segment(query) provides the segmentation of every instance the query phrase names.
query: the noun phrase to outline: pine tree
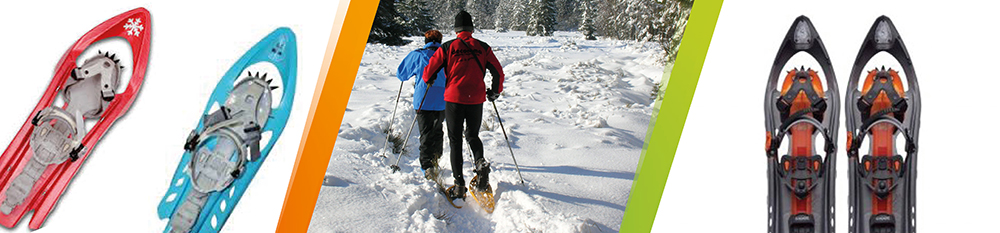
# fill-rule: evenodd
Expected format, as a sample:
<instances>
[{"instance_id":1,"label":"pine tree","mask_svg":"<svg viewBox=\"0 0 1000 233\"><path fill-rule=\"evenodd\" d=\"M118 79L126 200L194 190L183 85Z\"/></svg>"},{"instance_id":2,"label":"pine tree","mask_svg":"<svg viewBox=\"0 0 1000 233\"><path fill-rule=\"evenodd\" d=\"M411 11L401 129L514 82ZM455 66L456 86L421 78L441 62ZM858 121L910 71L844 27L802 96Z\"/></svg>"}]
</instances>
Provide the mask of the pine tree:
<instances>
[{"instance_id":1,"label":"pine tree","mask_svg":"<svg viewBox=\"0 0 1000 233\"><path fill-rule=\"evenodd\" d=\"M512 2L513 7L510 28L512 30L521 31L525 31L528 26L531 13L531 7L528 5L533 1L537 0L516 0Z\"/></svg>"},{"instance_id":2,"label":"pine tree","mask_svg":"<svg viewBox=\"0 0 1000 233\"><path fill-rule=\"evenodd\" d=\"M530 5L532 8L531 14L526 33L530 36L551 36L555 30L556 24L556 9L555 0L532 0Z\"/></svg>"},{"instance_id":3,"label":"pine tree","mask_svg":"<svg viewBox=\"0 0 1000 233\"><path fill-rule=\"evenodd\" d=\"M601 9L595 16L595 21L603 22L595 25L597 35L614 39L623 39L625 33L623 25L627 24L627 22L622 22L629 17L623 6L624 0L597 0L594 4L596 9Z\"/></svg>"},{"instance_id":4,"label":"pine tree","mask_svg":"<svg viewBox=\"0 0 1000 233\"><path fill-rule=\"evenodd\" d=\"M454 24L454 18L459 11L464 10L468 0L434 0L427 3L432 14L437 28L443 32L447 32L452 31Z\"/></svg>"},{"instance_id":5,"label":"pine tree","mask_svg":"<svg viewBox=\"0 0 1000 233\"><path fill-rule=\"evenodd\" d=\"M429 11L427 0L397 0L395 6L400 16L399 24L403 26L407 32L407 36L421 35L425 32L435 28L434 18L430 10Z\"/></svg>"},{"instance_id":6,"label":"pine tree","mask_svg":"<svg viewBox=\"0 0 1000 233\"><path fill-rule=\"evenodd\" d=\"M570 31L578 29L581 23L580 20L581 13L579 11L581 2L590 0L556 0L557 10L557 19L556 17L557 24L556 31Z\"/></svg>"},{"instance_id":7,"label":"pine tree","mask_svg":"<svg viewBox=\"0 0 1000 233\"><path fill-rule=\"evenodd\" d=\"M494 20L496 7L499 1L495 0L468 0L464 8L469 12L473 19L474 24L477 29L491 29L495 28Z\"/></svg>"},{"instance_id":8,"label":"pine tree","mask_svg":"<svg viewBox=\"0 0 1000 233\"><path fill-rule=\"evenodd\" d=\"M636 32L637 37L636 40L643 41L653 41L657 36L657 32L654 23L656 19L656 16L662 6L663 5L654 1L642 0L633 0L629 6L629 11L634 13L632 15L634 25L637 25Z\"/></svg>"},{"instance_id":9,"label":"pine tree","mask_svg":"<svg viewBox=\"0 0 1000 233\"><path fill-rule=\"evenodd\" d=\"M640 41L652 41L659 37L658 25L656 23L664 3L659 3L649 0L599 0L595 5L595 9L602 9L595 14L594 20L602 23L596 25L596 34L613 39Z\"/></svg>"},{"instance_id":10,"label":"pine tree","mask_svg":"<svg viewBox=\"0 0 1000 233\"><path fill-rule=\"evenodd\" d=\"M395 8L395 0L380 0L368 39L368 43L379 43L389 45L401 45L407 43L401 37L406 36L406 28L398 23L399 14Z\"/></svg>"},{"instance_id":11,"label":"pine tree","mask_svg":"<svg viewBox=\"0 0 1000 233\"><path fill-rule=\"evenodd\" d=\"M684 33L691 8L693 4L693 0L673 0L669 1L665 1L656 24L659 29L657 30L659 37L655 39L665 51L665 60L671 62L675 60L681 39Z\"/></svg>"},{"instance_id":12,"label":"pine tree","mask_svg":"<svg viewBox=\"0 0 1000 233\"><path fill-rule=\"evenodd\" d=\"M580 12L580 27L577 29L584 34L586 40L596 40L596 28L594 25L594 18L596 15L596 10L593 6L592 0L581 0L579 12Z\"/></svg>"},{"instance_id":13,"label":"pine tree","mask_svg":"<svg viewBox=\"0 0 1000 233\"><path fill-rule=\"evenodd\" d=\"M494 28L500 31L512 30L519 31L525 30L527 23L526 17L527 13L527 7L525 7L529 0L497 0L498 4L495 9L494 18Z\"/></svg>"},{"instance_id":14,"label":"pine tree","mask_svg":"<svg viewBox=\"0 0 1000 233\"><path fill-rule=\"evenodd\" d=\"M497 32L504 32L508 31L509 24L507 22L509 17L508 15L510 11L510 7L506 4L510 0L497 0L498 3L500 3L495 9L493 27Z\"/></svg>"}]
</instances>

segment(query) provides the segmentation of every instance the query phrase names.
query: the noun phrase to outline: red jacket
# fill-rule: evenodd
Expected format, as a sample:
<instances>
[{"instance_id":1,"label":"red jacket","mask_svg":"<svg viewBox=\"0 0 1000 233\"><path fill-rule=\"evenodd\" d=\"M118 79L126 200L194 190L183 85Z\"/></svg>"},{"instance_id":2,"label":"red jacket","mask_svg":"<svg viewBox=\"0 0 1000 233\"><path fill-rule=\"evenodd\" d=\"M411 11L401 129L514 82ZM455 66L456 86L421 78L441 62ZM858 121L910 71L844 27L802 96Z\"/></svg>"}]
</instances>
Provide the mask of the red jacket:
<instances>
[{"instance_id":1,"label":"red jacket","mask_svg":"<svg viewBox=\"0 0 1000 233\"><path fill-rule=\"evenodd\" d=\"M448 102L471 105L486 102L486 89L484 80L485 72L488 70L492 76L492 89L498 93L502 92L504 75L500 64L489 45L472 37L470 32L460 32L457 39L445 42L430 59L423 72L422 77L426 83L440 70L444 68L446 77L444 100Z\"/></svg>"}]
</instances>

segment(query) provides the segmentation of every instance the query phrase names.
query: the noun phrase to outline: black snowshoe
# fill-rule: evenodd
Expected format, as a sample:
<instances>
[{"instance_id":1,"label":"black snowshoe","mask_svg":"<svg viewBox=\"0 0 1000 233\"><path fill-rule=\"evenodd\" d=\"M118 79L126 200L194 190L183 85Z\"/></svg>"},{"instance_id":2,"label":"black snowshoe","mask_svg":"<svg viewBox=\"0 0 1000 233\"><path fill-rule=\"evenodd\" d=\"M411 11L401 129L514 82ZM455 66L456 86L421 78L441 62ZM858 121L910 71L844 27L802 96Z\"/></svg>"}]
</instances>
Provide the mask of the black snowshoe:
<instances>
[{"instance_id":1,"label":"black snowshoe","mask_svg":"<svg viewBox=\"0 0 1000 233\"><path fill-rule=\"evenodd\" d=\"M903 42L891 20L883 15L875 21L863 42L852 69L845 101L845 111L848 136L847 152L849 160L850 208L849 233L915 233L917 146L920 118L920 97L917 79L912 62ZM875 68L862 75L866 65L873 56L884 51L894 57L902 67L902 75L895 68L885 68L885 64L875 64ZM901 135L905 140L906 158L896 153L895 138ZM869 147L867 154L861 155L859 151L867 138ZM905 76L907 87L903 86L902 76ZM858 83L864 84L859 89Z\"/></svg>"},{"instance_id":2,"label":"black snowshoe","mask_svg":"<svg viewBox=\"0 0 1000 233\"><path fill-rule=\"evenodd\" d=\"M794 22L784 38L769 75L765 99L766 152L768 160L768 233L798 232L807 233L834 233L834 189L836 144L839 112L839 91L831 62L820 37L808 18L800 15ZM801 66L781 74L783 68L792 57L800 52L804 52L813 57L821 66L822 74L812 69ZM817 134L823 141L822 156L816 153L815 142ZM787 137L789 141L786 155L779 155L779 148ZM783 84L777 81L784 76ZM825 88L821 78L825 78Z\"/></svg>"}]
</instances>

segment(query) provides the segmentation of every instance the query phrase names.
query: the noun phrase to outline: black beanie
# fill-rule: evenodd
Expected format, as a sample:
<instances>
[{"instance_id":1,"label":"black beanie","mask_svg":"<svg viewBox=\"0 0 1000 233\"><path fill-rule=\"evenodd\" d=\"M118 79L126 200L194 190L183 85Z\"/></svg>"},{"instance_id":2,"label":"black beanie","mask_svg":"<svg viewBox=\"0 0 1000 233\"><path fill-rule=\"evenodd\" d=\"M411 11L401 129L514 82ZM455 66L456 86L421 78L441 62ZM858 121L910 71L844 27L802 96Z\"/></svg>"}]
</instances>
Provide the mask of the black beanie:
<instances>
[{"instance_id":1,"label":"black beanie","mask_svg":"<svg viewBox=\"0 0 1000 233\"><path fill-rule=\"evenodd\" d=\"M462 10L455 16L455 20L454 27L456 32L467 31L471 32L474 30L474 26L471 15L467 12L463 10Z\"/></svg>"}]
</instances>

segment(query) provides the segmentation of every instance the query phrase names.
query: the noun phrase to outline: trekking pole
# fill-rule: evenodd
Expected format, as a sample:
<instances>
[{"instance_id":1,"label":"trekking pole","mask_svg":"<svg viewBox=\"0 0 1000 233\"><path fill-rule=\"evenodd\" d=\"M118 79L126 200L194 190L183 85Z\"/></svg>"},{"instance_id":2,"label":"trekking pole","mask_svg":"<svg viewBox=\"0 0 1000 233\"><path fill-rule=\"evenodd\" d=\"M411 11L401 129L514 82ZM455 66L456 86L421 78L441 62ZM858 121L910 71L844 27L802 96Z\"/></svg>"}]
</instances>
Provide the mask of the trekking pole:
<instances>
[{"instance_id":1,"label":"trekking pole","mask_svg":"<svg viewBox=\"0 0 1000 233\"><path fill-rule=\"evenodd\" d=\"M388 126L386 139L382 149L382 152L380 156L384 158L385 157L384 151L388 143L390 135L391 135L391 128L394 122L396 111L401 94L402 88L405 82L401 82L397 96L394 106L392 116L389 123L390 123Z\"/></svg>"},{"instance_id":2,"label":"trekking pole","mask_svg":"<svg viewBox=\"0 0 1000 233\"><path fill-rule=\"evenodd\" d=\"M403 145L404 150L410 136L409 138L409 136L412 131L413 126L414 126L418 116L415 116L413 120L412 119L411 124L407 132L404 136L405 138L403 144ZM403 151L401 151L399 155L398 154L397 159L394 164L389 167L391 168L393 173L397 172L401 169L398 165L403 153ZM417 114L421 110L425 99L430 88L430 86L428 86L423 95L417 109Z\"/></svg>"},{"instance_id":3,"label":"trekking pole","mask_svg":"<svg viewBox=\"0 0 1000 233\"><path fill-rule=\"evenodd\" d=\"M516 161L516 157L515 157L507 135L505 131L505 129L502 122L502 118L500 117L499 112L496 106L495 101L491 101L492 104L494 108L496 115L497 118L500 124L506 142L514 163L517 172L522 185L524 185L525 184L522 176L520 172L519 167Z\"/></svg>"}]
</instances>

